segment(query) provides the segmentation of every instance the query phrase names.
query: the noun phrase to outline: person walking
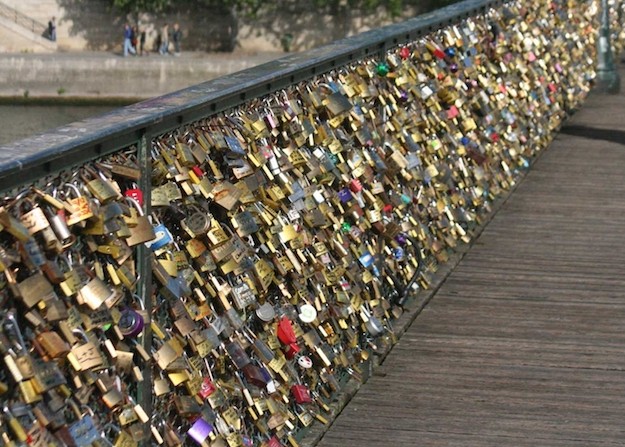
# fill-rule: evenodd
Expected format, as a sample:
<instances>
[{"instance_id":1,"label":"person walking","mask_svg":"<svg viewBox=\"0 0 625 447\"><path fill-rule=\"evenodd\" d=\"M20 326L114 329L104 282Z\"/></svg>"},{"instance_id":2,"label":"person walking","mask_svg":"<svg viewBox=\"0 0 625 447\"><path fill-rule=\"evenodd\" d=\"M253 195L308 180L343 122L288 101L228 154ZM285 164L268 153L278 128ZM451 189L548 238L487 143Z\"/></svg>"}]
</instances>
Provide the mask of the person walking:
<instances>
[{"instance_id":1,"label":"person walking","mask_svg":"<svg viewBox=\"0 0 625 447\"><path fill-rule=\"evenodd\" d=\"M140 26L139 29L139 44L140 56L144 56L146 37L146 31L144 26ZM145 52L145 55L147 55L147 52Z\"/></svg>"},{"instance_id":2,"label":"person walking","mask_svg":"<svg viewBox=\"0 0 625 447\"><path fill-rule=\"evenodd\" d=\"M174 55L179 56L180 54L180 44L182 36L182 32L180 28L178 23L175 23L173 29L172 38L174 46Z\"/></svg>"},{"instance_id":3,"label":"person walking","mask_svg":"<svg viewBox=\"0 0 625 447\"><path fill-rule=\"evenodd\" d=\"M127 22L124 26L123 38L124 36L123 45L123 57L127 57L129 53L132 54L136 54L136 52L132 45L132 30L129 24Z\"/></svg>"},{"instance_id":4,"label":"person walking","mask_svg":"<svg viewBox=\"0 0 625 447\"><path fill-rule=\"evenodd\" d=\"M139 39L138 31L138 27L139 26L135 25L131 27L131 45L135 52L136 54L138 51L138 37Z\"/></svg>"},{"instance_id":5,"label":"person walking","mask_svg":"<svg viewBox=\"0 0 625 447\"><path fill-rule=\"evenodd\" d=\"M167 23L162 27L161 32L161 45L159 51L160 55L169 54L169 26Z\"/></svg>"},{"instance_id":6,"label":"person walking","mask_svg":"<svg viewBox=\"0 0 625 447\"><path fill-rule=\"evenodd\" d=\"M48 27L47 32L48 30L48 36L51 41L56 41L56 28L55 17L52 17L50 21L48 23Z\"/></svg>"}]
</instances>

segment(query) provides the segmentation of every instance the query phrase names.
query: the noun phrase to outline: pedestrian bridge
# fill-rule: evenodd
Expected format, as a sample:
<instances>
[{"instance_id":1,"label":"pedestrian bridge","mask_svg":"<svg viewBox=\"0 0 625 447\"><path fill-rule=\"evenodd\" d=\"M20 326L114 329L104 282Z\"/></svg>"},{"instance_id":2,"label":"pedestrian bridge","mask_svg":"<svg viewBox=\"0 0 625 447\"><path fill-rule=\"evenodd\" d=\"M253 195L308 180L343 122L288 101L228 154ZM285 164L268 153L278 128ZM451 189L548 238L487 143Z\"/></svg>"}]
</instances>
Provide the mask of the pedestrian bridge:
<instances>
[{"instance_id":1,"label":"pedestrian bridge","mask_svg":"<svg viewBox=\"0 0 625 447\"><path fill-rule=\"evenodd\" d=\"M71 125L0 148L0 257L2 317L0 321L0 402L5 411L0 436L5 444L77 445L326 446L496 446L596 446L622 445L625 396L621 233L623 226L623 97L592 91L598 7L588 2L468 0L411 21L374 31Z\"/></svg>"}]
</instances>

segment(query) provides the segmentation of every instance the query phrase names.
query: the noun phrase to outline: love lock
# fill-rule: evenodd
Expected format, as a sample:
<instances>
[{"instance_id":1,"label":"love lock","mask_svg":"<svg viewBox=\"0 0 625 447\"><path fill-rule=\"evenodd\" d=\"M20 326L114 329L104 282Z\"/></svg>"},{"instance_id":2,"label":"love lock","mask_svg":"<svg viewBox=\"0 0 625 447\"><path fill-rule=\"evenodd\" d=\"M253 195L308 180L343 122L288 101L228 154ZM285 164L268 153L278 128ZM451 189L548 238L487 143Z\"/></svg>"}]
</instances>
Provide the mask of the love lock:
<instances>
[{"instance_id":1,"label":"love lock","mask_svg":"<svg viewBox=\"0 0 625 447\"><path fill-rule=\"evenodd\" d=\"M193 211L186 218L182 220L182 224L187 227L190 232L195 236L206 235L210 229L213 219L211 214L203 210L197 206L191 206L189 209Z\"/></svg>"}]
</instances>

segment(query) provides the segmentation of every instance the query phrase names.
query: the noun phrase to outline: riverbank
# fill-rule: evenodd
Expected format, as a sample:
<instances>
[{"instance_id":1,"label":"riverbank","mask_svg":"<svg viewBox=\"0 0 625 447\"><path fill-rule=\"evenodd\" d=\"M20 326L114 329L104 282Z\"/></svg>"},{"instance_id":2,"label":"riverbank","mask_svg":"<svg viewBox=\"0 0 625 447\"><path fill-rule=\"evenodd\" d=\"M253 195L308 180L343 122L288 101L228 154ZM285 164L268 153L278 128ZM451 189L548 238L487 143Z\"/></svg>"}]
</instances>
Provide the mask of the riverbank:
<instances>
[{"instance_id":1,"label":"riverbank","mask_svg":"<svg viewBox=\"0 0 625 447\"><path fill-rule=\"evenodd\" d=\"M85 105L99 104L122 105L162 95L255 66L282 57L285 53L257 52L253 53L236 51L231 53L184 52L177 56L151 53L147 56L133 56L123 57L119 54L104 52L59 53L47 54L0 54L0 104L56 104Z\"/></svg>"}]
</instances>

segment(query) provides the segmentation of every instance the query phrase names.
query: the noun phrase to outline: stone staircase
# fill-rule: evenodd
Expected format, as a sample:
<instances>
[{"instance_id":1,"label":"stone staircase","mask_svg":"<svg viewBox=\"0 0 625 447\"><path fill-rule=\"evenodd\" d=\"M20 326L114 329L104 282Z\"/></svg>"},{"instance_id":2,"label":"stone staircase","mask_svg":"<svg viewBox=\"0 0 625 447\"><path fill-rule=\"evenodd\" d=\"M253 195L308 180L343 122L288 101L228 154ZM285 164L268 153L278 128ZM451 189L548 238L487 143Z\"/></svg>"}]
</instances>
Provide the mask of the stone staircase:
<instances>
[{"instance_id":1,"label":"stone staircase","mask_svg":"<svg viewBox=\"0 0 625 447\"><path fill-rule=\"evenodd\" d=\"M46 32L48 20L55 14L45 17L34 17L24 12L23 4L28 2L20 1L0 1L0 52L53 52L57 50L57 43L51 41L44 36Z\"/></svg>"}]
</instances>

